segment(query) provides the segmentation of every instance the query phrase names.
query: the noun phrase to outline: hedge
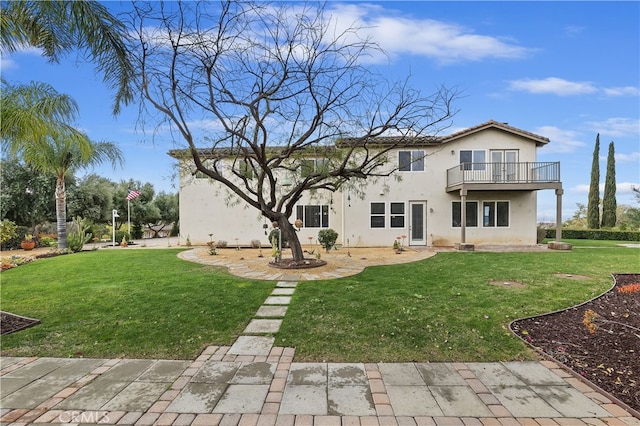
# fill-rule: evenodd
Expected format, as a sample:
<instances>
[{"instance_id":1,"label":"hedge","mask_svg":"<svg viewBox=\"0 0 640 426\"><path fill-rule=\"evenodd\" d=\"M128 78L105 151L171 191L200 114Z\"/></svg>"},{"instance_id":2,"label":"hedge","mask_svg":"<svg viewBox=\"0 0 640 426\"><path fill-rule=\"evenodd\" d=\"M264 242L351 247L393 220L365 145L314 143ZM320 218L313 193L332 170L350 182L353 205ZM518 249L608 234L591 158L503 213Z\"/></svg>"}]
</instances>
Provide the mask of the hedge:
<instances>
[{"instance_id":1,"label":"hedge","mask_svg":"<svg viewBox=\"0 0 640 426\"><path fill-rule=\"evenodd\" d=\"M562 229L562 235L563 239L578 239L601 240L628 241L640 241L640 231L619 231L596 229ZM546 238L555 238L556 233L555 229L546 229Z\"/></svg>"}]
</instances>

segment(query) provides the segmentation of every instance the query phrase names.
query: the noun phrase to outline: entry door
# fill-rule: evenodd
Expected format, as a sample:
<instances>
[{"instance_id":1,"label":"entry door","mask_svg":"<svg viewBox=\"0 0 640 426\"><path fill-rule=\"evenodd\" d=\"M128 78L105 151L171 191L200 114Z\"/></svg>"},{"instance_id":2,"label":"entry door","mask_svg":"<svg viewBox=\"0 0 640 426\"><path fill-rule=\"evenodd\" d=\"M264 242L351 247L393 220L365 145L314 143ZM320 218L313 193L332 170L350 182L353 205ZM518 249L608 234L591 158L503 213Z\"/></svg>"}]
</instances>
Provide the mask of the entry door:
<instances>
[{"instance_id":1,"label":"entry door","mask_svg":"<svg viewBox=\"0 0 640 426\"><path fill-rule=\"evenodd\" d=\"M421 245L425 246L427 244L426 237L426 202L423 201L419 202L409 202L409 208L410 217L409 220L410 225L409 234L409 245L417 246Z\"/></svg>"}]
</instances>

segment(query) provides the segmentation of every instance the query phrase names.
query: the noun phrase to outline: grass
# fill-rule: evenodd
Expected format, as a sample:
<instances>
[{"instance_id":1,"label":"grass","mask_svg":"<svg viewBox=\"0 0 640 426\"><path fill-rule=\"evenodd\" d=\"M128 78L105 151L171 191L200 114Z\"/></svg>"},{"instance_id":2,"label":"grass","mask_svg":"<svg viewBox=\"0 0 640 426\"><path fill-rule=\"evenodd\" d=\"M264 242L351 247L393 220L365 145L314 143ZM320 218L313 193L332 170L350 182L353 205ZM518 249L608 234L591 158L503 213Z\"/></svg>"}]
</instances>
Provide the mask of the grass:
<instances>
[{"instance_id":1,"label":"grass","mask_svg":"<svg viewBox=\"0 0 640 426\"><path fill-rule=\"evenodd\" d=\"M518 253L493 253L467 252L441 253L431 259L409 264L369 268L359 275L339 280L308 282L299 284L277 339L277 344L297 347L296 359L308 361L332 360L337 362L484 361L534 359L535 355L521 342L512 336L507 327L512 320L565 308L595 297L608 289L612 283L610 273L640 272L640 257L637 249L605 247L596 249L581 248L570 252ZM525 285L519 288L490 285L492 281L516 281ZM555 277L554 274L585 275L590 279L580 280Z\"/></svg>"},{"instance_id":2,"label":"grass","mask_svg":"<svg viewBox=\"0 0 640 426\"><path fill-rule=\"evenodd\" d=\"M157 250L112 250L88 252L39 260L1 273L1 306L3 311L40 319L42 324L20 332L2 337L2 352L3 356L116 357L194 359L208 344L231 344L244 328L276 284L272 282L251 281L231 276L224 271L180 260L176 256L179 249Z\"/></svg>"},{"instance_id":3,"label":"grass","mask_svg":"<svg viewBox=\"0 0 640 426\"><path fill-rule=\"evenodd\" d=\"M534 359L534 354L507 330L511 320L568 307L601 294L612 285L611 273L640 272L640 257L637 249L609 246L590 248L586 245L569 252L508 253L448 252L416 263L368 268L359 275L336 280L301 282L298 286L280 332L276 334L276 344L296 347L296 360L348 362L421 361L484 361ZM2 338L2 356L122 357L192 359L207 345L229 345L238 336L274 287L276 282L252 281L231 276L225 271L179 260L176 249L157 250L102 250L40 260L1 273L1 310L41 319L41 325ZM523 288L489 285L491 281L514 281L524 284ZM554 274L587 275L585 280L558 278Z\"/></svg>"}]
</instances>

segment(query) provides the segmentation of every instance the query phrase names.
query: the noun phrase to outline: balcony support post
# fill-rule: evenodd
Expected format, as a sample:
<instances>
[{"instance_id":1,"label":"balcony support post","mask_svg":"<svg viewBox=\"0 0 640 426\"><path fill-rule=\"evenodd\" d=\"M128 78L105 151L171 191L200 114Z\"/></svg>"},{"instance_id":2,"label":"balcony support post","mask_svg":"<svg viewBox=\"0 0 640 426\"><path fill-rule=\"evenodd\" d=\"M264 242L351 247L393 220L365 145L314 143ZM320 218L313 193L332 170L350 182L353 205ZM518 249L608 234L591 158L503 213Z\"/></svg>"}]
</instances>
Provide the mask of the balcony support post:
<instances>
[{"instance_id":1,"label":"balcony support post","mask_svg":"<svg viewBox=\"0 0 640 426\"><path fill-rule=\"evenodd\" d=\"M461 244L466 244L466 202L467 190L465 189L461 189L460 191L461 203Z\"/></svg>"},{"instance_id":2,"label":"balcony support post","mask_svg":"<svg viewBox=\"0 0 640 426\"><path fill-rule=\"evenodd\" d=\"M555 190L556 196L556 242L562 242L562 201L563 189L559 188Z\"/></svg>"},{"instance_id":3,"label":"balcony support post","mask_svg":"<svg viewBox=\"0 0 640 426\"><path fill-rule=\"evenodd\" d=\"M466 206L467 188L463 187L460 191L461 205L461 239L460 243L456 243L454 247L458 250L467 251L474 251L474 244L470 244L466 243Z\"/></svg>"},{"instance_id":4,"label":"balcony support post","mask_svg":"<svg viewBox=\"0 0 640 426\"><path fill-rule=\"evenodd\" d=\"M549 249L558 250L572 250L572 245L568 243L562 243L562 200L563 190L561 186L555 190L556 196L556 236L555 241L551 241L547 245Z\"/></svg>"}]
</instances>

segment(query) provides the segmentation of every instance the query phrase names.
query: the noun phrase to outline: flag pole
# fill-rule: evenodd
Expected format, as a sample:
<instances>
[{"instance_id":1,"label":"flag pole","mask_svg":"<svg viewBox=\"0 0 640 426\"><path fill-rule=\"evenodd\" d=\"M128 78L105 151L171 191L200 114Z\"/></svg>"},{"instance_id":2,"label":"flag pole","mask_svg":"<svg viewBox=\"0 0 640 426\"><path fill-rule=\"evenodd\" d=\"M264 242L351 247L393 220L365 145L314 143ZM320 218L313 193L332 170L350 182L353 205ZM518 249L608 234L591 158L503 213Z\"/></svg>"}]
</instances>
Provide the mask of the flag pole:
<instances>
[{"instance_id":1,"label":"flag pole","mask_svg":"<svg viewBox=\"0 0 640 426\"><path fill-rule=\"evenodd\" d=\"M128 234L129 240L131 237L131 231L130 214L130 200L127 200L128 216Z\"/></svg>"}]
</instances>

